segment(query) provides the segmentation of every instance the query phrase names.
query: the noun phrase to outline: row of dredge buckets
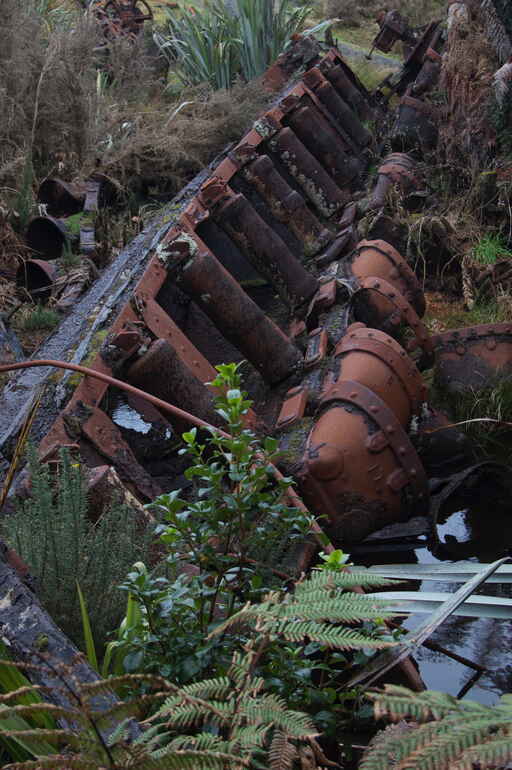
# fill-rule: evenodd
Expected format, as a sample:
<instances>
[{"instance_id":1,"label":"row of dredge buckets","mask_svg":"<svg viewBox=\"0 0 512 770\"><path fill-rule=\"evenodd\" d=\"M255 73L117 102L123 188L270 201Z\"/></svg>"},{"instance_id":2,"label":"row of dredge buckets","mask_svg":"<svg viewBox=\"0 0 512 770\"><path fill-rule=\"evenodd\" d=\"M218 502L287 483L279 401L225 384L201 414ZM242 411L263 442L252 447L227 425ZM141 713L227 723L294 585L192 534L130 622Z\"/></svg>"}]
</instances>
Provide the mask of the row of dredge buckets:
<instances>
[{"instance_id":1,"label":"row of dredge buckets","mask_svg":"<svg viewBox=\"0 0 512 770\"><path fill-rule=\"evenodd\" d=\"M91 367L129 382L214 424L213 394L207 384L215 377L214 365L222 360L248 360L247 379L256 404L249 420L256 430L277 433L282 447L283 467L292 471L311 511L318 515L327 514L336 540L354 541L429 504L426 474L406 432L413 416L419 416L426 398L421 376L409 355L390 334L409 322L416 344L429 356L429 337L418 316L425 311L424 297L412 270L392 246L382 241L356 241L354 195L362 187L374 139L365 125L381 111L335 49L322 56L310 41L298 40L295 49L266 74L266 84L281 85L287 78L286 68L300 56L311 60L301 79L283 92L274 104L214 169L181 213L177 222L155 247L143 275L111 327ZM169 483L141 458L133 432L118 423L106 384L87 378L80 383L40 446L41 458L52 461L61 446L76 447L89 467L111 464L142 501L154 498ZM396 174L413 179L414 163L408 155L395 154L383 163L376 195ZM128 405L159 433L165 418L149 405L131 400ZM371 322L379 331L351 321ZM185 426L167 425L171 433Z\"/></svg>"},{"instance_id":2,"label":"row of dredge buckets","mask_svg":"<svg viewBox=\"0 0 512 770\"><path fill-rule=\"evenodd\" d=\"M421 320L426 300L414 273L390 242L358 239L357 220L364 212L381 208L390 185L409 195L422 187L414 156L397 151L382 160L373 192L364 197L367 166L376 153L375 140L367 126L383 117L382 107L366 90L335 48L322 54L314 41L301 37L265 76L266 87L282 92L250 131L202 178L162 236L153 242L146 267L114 318L102 332L100 350L84 347L81 354L91 368L133 384L212 423L217 423L210 383L220 362L245 360L245 383L255 404L247 422L260 434L274 433L280 441L282 470L296 479L298 491L337 544L354 543L388 524L429 511L428 475L416 447L429 448L429 438L425 432L445 419L431 408L420 370L434 361L434 342ZM140 434L119 417L120 397L106 383L86 377L68 393L67 403L38 446L42 461L54 461L62 445L77 451L89 469L112 465L126 486L144 502L177 485L172 453L162 464L162 439L183 430L186 425L171 422L150 404L129 395L120 406L148 427L142 451ZM429 72L444 39L434 23L397 82L402 93L422 75L421 55ZM489 331L499 351L509 342L510 328ZM438 349L446 352L439 366L444 368L454 341L437 339ZM504 355L488 363L491 369L509 364ZM422 125L424 111L415 111ZM292 74L296 82L285 85Z\"/></svg>"}]
</instances>

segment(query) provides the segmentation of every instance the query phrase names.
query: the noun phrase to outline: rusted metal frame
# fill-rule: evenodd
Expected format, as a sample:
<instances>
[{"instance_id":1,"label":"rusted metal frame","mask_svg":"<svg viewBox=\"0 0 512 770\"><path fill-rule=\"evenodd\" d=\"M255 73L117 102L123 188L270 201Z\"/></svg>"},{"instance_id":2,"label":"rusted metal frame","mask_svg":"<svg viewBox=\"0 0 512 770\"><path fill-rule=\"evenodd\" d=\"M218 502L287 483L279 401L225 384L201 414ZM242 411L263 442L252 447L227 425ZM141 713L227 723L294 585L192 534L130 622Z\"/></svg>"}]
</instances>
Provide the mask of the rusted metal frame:
<instances>
[{"instance_id":1,"label":"rusted metal frame","mask_svg":"<svg viewBox=\"0 0 512 770\"><path fill-rule=\"evenodd\" d=\"M133 484L137 491L148 500L153 501L162 491L159 486L138 462L129 446L123 438L119 429L102 409L94 408L91 414L82 425L82 432L98 451L103 456L116 468L123 481Z\"/></svg>"},{"instance_id":2,"label":"rusted metal frame","mask_svg":"<svg viewBox=\"0 0 512 770\"><path fill-rule=\"evenodd\" d=\"M84 204L84 212L90 215L91 221L81 222L80 229L80 252L87 256L93 256L96 250L96 233L94 219L99 207L99 197L101 186L101 182L92 178L86 181L86 196Z\"/></svg>"},{"instance_id":3,"label":"rusted metal frame","mask_svg":"<svg viewBox=\"0 0 512 770\"><path fill-rule=\"evenodd\" d=\"M505 322L497 324L485 324L473 327L452 330L432 336L436 351L442 351L458 345L466 347L467 343L472 344L479 341L485 342L486 338L491 338L493 347L489 349L495 349L496 345L496 338L502 335L506 338L512 336L512 323ZM510 342L510 339L506 340Z\"/></svg>"},{"instance_id":4,"label":"rusted metal frame","mask_svg":"<svg viewBox=\"0 0 512 770\"><path fill-rule=\"evenodd\" d=\"M181 236L177 235L172 241L167 241L168 268L183 288L210 318L225 337L241 351L262 374L264 378L273 383L279 382L291 375L298 367L301 360L300 353L293 343L245 292L233 277L216 258L196 233L189 232Z\"/></svg>"},{"instance_id":5,"label":"rusted metal frame","mask_svg":"<svg viewBox=\"0 0 512 770\"><path fill-rule=\"evenodd\" d=\"M315 367L323 361L327 354L329 340L327 331L321 328L317 328L310 332L308 338L308 342L304 360L305 367L308 369Z\"/></svg>"},{"instance_id":6,"label":"rusted metal frame","mask_svg":"<svg viewBox=\"0 0 512 770\"><path fill-rule=\"evenodd\" d=\"M406 323L414 333L415 337L406 347L407 352L411 352L419 346L423 351L427 359L431 361L434 350L433 341L427 329L415 311L406 299L393 286L383 279L375 277L369 276L362 282L358 291L353 295L352 300L361 292L374 292L388 300L395 307L396 319L392 319L398 324L402 321Z\"/></svg>"},{"instance_id":7,"label":"rusted metal frame","mask_svg":"<svg viewBox=\"0 0 512 770\"><path fill-rule=\"evenodd\" d=\"M321 408L328 407L338 401L346 402L360 408L374 420L382 432L381 436L375 434L370 438L379 437L379 450L389 445L398 463L404 473L392 481L394 491L398 491L406 485L410 486L415 502L426 501L428 497L428 480L424 469L407 435L392 411L381 399L368 388L360 383L352 381L342 381L333 385L322 397L320 402Z\"/></svg>"}]
</instances>

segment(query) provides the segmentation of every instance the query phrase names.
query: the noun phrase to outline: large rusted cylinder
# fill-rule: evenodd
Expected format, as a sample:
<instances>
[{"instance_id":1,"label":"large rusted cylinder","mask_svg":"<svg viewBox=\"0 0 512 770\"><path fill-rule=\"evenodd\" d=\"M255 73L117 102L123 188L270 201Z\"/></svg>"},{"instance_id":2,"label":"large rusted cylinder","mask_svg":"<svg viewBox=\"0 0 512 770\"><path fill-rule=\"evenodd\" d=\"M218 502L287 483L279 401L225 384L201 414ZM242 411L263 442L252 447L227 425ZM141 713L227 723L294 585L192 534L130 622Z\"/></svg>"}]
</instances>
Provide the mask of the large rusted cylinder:
<instances>
[{"instance_id":1,"label":"large rusted cylinder","mask_svg":"<svg viewBox=\"0 0 512 770\"><path fill-rule=\"evenodd\" d=\"M330 231L325 229L308 207L300 194L292 188L278 172L269 156L263 155L243 169L243 173L246 178L255 188L268 205L275 218L289 227L289 228L303 245L305 257L313 256L323 249L333 239Z\"/></svg>"},{"instance_id":2,"label":"large rusted cylinder","mask_svg":"<svg viewBox=\"0 0 512 770\"><path fill-rule=\"evenodd\" d=\"M433 340L425 326L412 306L395 287L380 277L369 276L362 281L359 290L352 296L352 302L355 318L369 326L378 328L395 337L401 339L405 333L412 333L412 338L403 344L408 353L421 347L422 357L418 364L419 368L426 368L433 363Z\"/></svg>"},{"instance_id":3,"label":"large rusted cylinder","mask_svg":"<svg viewBox=\"0 0 512 770\"><path fill-rule=\"evenodd\" d=\"M66 244L68 244L70 235L66 220L62 220L47 216L35 217L29 224L26 233L26 238L27 244L33 251L47 260L57 259L61 257Z\"/></svg>"},{"instance_id":4,"label":"large rusted cylinder","mask_svg":"<svg viewBox=\"0 0 512 770\"><path fill-rule=\"evenodd\" d=\"M348 76L341 65L329 66L326 60L323 65L321 63L320 68L324 75L331 83L339 94L354 110L361 120L366 120L372 118L372 111L367 100L357 86Z\"/></svg>"},{"instance_id":5,"label":"large rusted cylinder","mask_svg":"<svg viewBox=\"0 0 512 770\"><path fill-rule=\"evenodd\" d=\"M307 197L324 217L330 218L343 208L349 199L349 195L338 187L316 158L307 149L290 128L285 127L269 140L269 145L272 150L291 176L301 188Z\"/></svg>"},{"instance_id":6,"label":"large rusted cylinder","mask_svg":"<svg viewBox=\"0 0 512 770\"><path fill-rule=\"evenodd\" d=\"M48 209L49 214L55 217L73 215L78 213L83 210L86 194L85 185L69 183L57 178L48 177L41 183L38 193L38 198L40 202L46 204Z\"/></svg>"},{"instance_id":7,"label":"large rusted cylinder","mask_svg":"<svg viewBox=\"0 0 512 770\"><path fill-rule=\"evenodd\" d=\"M53 287L59 272L55 263L42 260L33 259L24 261L18 269L16 277L17 285L25 288L36 303L45 303L51 296Z\"/></svg>"},{"instance_id":8,"label":"large rusted cylinder","mask_svg":"<svg viewBox=\"0 0 512 770\"><path fill-rule=\"evenodd\" d=\"M415 309L419 316L423 316L426 308L424 293L415 274L408 264L394 247L382 240L363 240L358 243L355 251L345 264L346 273L356 278L360 283L369 276L380 277L396 288Z\"/></svg>"},{"instance_id":9,"label":"large rusted cylinder","mask_svg":"<svg viewBox=\"0 0 512 770\"><path fill-rule=\"evenodd\" d=\"M334 385L347 380L356 381L366 386L382 399L396 416L402 426L406 427L412 416L420 413L422 405L426 400L426 388L420 373L412 360L398 342L386 334L378 330L369 328L357 323L351 326L335 348L333 367L324 386L325 393Z\"/></svg>"},{"instance_id":10,"label":"large rusted cylinder","mask_svg":"<svg viewBox=\"0 0 512 770\"><path fill-rule=\"evenodd\" d=\"M472 391L493 387L501 380L508 379L512 376L512 323L506 323L483 325L454 330L433 337L436 364L435 375L437 383L443 388L453 393Z\"/></svg>"},{"instance_id":11,"label":"large rusted cylinder","mask_svg":"<svg viewBox=\"0 0 512 770\"><path fill-rule=\"evenodd\" d=\"M300 490L311 511L318 515L326 515L328 522L326 529L336 544L354 543L389 524L405 520L416 514L428 512L428 480L418 456L407 435L393 413L383 401L369 389L357 382L345 381L335 384L322 400L322 412L309 435L303 465L299 475Z\"/></svg>"},{"instance_id":12,"label":"large rusted cylinder","mask_svg":"<svg viewBox=\"0 0 512 770\"><path fill-rule=\"evenodd\" d=\"M178 268L178 283L194 300L209 317L226 338L242 352L269 383L277 383L291 375L301 361L302 357L299 351L276 325L253 301L243 290L238 283L211 253L198 252Z\"/></svg>"},{"instance_id":13,"label":"large rusted cylinder","mask_svg":"<svg viewBox=\"0 0 512 770\"><path fill-rule=\"evenodd\" d=\"M354 151L358 154L361 149L369 145L372 141L372 135L361 122L355 111L336 90L332 84L327 80L318 68L314 66L303 75L303 81L307 87L311 89L322 104L327 110L350 143Z\"/></svg>"},{"instance_id":14,"label":"large rusted cylinder","mask_svg":"<svg viewBox=\"0 0 512 770\"><path fill-rule=\"evenodd\" d=\"M318 288L318 281L301 264L278 235L265 222L241 193L231 198L215 212L215 217L221 226L242 250L254 266L274 287L285 303L291 307L297 307L309 300Z\"/></svg>"},{"instance_id":15,"label":"large rusted cylinder","mask_svg":"<svg viewBox=\"0 0 512 770\"><path fill-rule=\"evenodd\" d=\"M195 377L168 341L163 339L159 339L152 343L145 354L129 367L126 378L128 382L157 397L186 410L190 410L192 404L194 414L212 424L220 424L220 418L215 412L213 395L203 383Z\"/></svg>"},{"instance_id":16,"label":"large rusted cylinder","mask_svg":"<svg viewBox=\"0 0 512 770\"><path fill-rule=\"evenodd\" d=\"M350 188L353 182L358 178L362 167L360 161L354 156L347 153L347 146L338 133L332 128L324 117L312 106L305 105L292 112L289 117L289 124L297 136L317 159L334 180L340 188Z\"/></svg>"}]
</instances>

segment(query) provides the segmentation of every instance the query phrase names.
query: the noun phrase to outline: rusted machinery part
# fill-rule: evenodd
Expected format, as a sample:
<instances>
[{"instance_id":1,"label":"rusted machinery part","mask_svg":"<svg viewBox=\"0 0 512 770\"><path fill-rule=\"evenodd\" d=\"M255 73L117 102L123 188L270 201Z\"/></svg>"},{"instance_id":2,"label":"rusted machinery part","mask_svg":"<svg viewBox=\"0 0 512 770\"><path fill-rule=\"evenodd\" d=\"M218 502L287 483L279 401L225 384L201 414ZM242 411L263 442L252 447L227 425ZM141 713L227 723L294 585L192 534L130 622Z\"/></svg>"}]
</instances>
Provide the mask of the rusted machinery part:
<instances>
[{"instance_id":1,"label":"rusted machinery part","mask_svg":"<svg viewBox=\"0 0 512 770\"><path fill-rule=\"evenodd\" d=\"M332 240L332 233L322 225L315 215L308 207L303 197L293 189L279 172L268 155L262 155L243 168L242 173L250 184L254 187L267 203L272 213L278 221L288 226L302 244L305 257L313 256L327 246Z\"/></svg>"},{"instance_id":2,"label":"rusted machinery part","mask_svg":"<svg viewBox=\"0 0 512 770\"><path fill-rule=\"evenodd\" d=\"M213 394L191 371L179 357L175 350L166 339L158 339L151 343L148 350L130 366L126 374L127 380L137 386L142 390L166 401L171 398L177 405L184 406L189 403L193 403L196 414L210 424L217 424L219 418L215 411Z\"/></svg>"},{"instance_id":3,"label":"rusted machinery part","mask_svg":"<svg viewBox=\"0 0 512 770\"><path fill-rule=\"evenodd\" d=\"M512 323L502 323L500 324L489 324L455 330L436 335L433 339L435 350L435 376L438 383L449 391L458 392L488 388L512 374Z\"/></svg>"},{"instance_id":4,"label":"rusted machinery part","mask_svg":"<svg viewBox=\"0 0 512 770\"><path fill-rule=\"evenodd\" d=\"M382 399L397 417L402 426L406 427L413 415L418 415L427 397L426 387L419 371L404 349L390 336L379 330L368 328L359 322L349 327L346 334L335 348L333 369L329 373L324 384L323 393L327 393L336 384L346 380L359 382L371 390Z\"/></svg>"},{"instance_id":5,"label":"rusted machinery part","mask_svg":"<svg viewBox=\"0 0 512 770\"><path fill-rule=\"evenodd\" d=\"M406 94L401 99L395 123L388 137L394 151L408 152L416 150L422 152L434 149L438 141L437 112L433 105L429 103Z\"/></svg>"},{"instance_id":6,"label":"rusted machinery part","mask_svg":"<svg viewBox=\"0 0 512 770\"><path fill-rule=\"evenodd\" d=\"M312 274L307 271L278 235L260 216L243 195L239 194L231 197L216 211L215 217L221 226L246 255L253 265L275 288L285 303L291 307L299 307L312 297L318 287L317 281Z\"/></svg>"},{"instance_id":7,"label":"rusted machinery part","mask_svg":"<svg viewBox=\"0 0 512 770\"><path fill-rule=\"evenodd\" d=\"M238 348L259 371L268 382L275 384L287 378L299 368L302 358L299 350L279 328L244 291L233 277L209 251L200 250L188 234L169 242L169 268L176 270L177 283L203 310L227 339Z\"/></svg>"},{"instance_id":8,"label":"rusted machinery part","mask_svg":"<svg viewBox=\"0 0 512 770\"><path fill-rule=\"evenodd\" d=\"M382 400L368 388L358 382L342 381L333 385L321 401L321 413L309 436L302 468L299 473L301 492L313 511L329 516L330 531L337 544L361 541L370 533L400 519L405 520L420 508L424 512L428 507L428 481L422 465L407 435L394 414Z\"/></svg>"},{"instance_id":9,"label":"rusted machinery part","mask_svg":"<svg viewBox=\"0 0 512 770\"><path fill-rule=\"evenodd\" d=\"M391 154L385 158L378 170L378 176L376 185L370 199L370 205L372 209L376 209L381 208L385 205L388 192L392 186L397 186L402 193L406 195L418 190L422 186L422 181L417 169L417 165L411 156L406 153L397 152Z\"/></svg>"},{"instance_id":10,"label":"rusted machinery part","mask_svg":"<svg viewBox=\"0 0 512 770\"><path fill-rule=\"evenodd\" d=\"M79 213L83 208L86 196L86 191L85 184L79 184L69 183L58 178L48 177L41 184L38 191L38 199L41 203L46 205L49 214L54 217L68 216Z\"/></svg>"},{"instance_id":11,"label":"rusted machinery part","mask_svg":"<svg viewBox=\"0 0 512 770\"><path fill-rule=\"evenodd\" d=\"M68 226L65 219L59 219L48 216L38 216L31 220L27 228L26 235L26 241L28 246L36 254L47 260L52 260L60 258L62 256L65 246L69 241L70 235Z\"/></svg>"},{"instance_id":12,"label":"rusted machinery part","mask_svg":"<svg viewBox=\"0 0 512 770\"><path fill-rule=\"evenodd\" d=\"M419 316L423 316L426 308L425 297L420 284L415 274L406 261L394 247L382 240L362 240L358 244L354 252L344 264L348 268L347 272L357 279L360 284L370 276L379 277L391 284L413 307Z\"/></svg>"},{"instance_id":13,"label":"rusted machinery part","mask_svg":"<svg viewBox=\"0 0 512 770\"><path fill-rule=\"evenodd\" d=\"M414 336L405 346L406 352L411 353L419 347L423 354L421 364L423 368L427 368L433 362L434 342L427 329L414 309L398 290L382 278L370 276L363 280L359 288L351 298L356 319L368 325L383 329L394 336L399 330L400 324L405 324L412 332Z\"/></svg>"},{"instance_id":14,"label":"rusted machinery part","mask_svg":"<svg viewBox=\"0 0 512 770\"><path fill-rule=\"evenodd\" d=\"M53 286L58 276L58 269L56 263L37 259L31 259L21 263L17 271L16 278L17 285L26 289L32 298L37 302L44 303L50 298Z\"/></svg>"}]
</instances>

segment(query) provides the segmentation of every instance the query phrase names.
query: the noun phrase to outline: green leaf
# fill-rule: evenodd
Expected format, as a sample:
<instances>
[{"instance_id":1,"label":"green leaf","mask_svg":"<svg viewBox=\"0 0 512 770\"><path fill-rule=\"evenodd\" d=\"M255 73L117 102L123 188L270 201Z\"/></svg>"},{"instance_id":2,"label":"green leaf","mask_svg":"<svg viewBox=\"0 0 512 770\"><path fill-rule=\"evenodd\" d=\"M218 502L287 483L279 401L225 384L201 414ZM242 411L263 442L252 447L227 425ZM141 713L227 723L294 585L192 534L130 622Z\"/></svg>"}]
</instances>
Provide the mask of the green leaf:
<instances>
[{"instance_id":1,"label":"green leaf","mask_svg":"<svg viewBox=\"0 0 512 770\"><path fill-rule=\"evenodd\" d=\"M99 672L99 667L96 653L96 649L93 636L85 599L79 583L77 579L76 586L79 600L82 623L83 634L86 647L86 654L88 662L95 670Z\"/></svg>"}]
</instances>

